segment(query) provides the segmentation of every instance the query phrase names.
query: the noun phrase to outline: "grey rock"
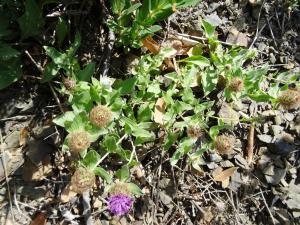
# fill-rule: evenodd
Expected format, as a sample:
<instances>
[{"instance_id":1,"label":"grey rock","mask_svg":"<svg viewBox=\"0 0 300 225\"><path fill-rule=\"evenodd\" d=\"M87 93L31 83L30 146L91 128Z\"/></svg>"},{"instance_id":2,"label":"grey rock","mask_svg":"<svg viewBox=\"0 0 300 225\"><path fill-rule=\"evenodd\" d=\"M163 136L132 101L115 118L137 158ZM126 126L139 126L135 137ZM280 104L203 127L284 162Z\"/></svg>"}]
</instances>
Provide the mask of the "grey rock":
<instances>
[{"instance_id":1,"label":"grey rock","mask_svg":"<svg viewBox=\"0 0 300 225\"><path fill-rule=\"evenodd\" d=\"M271 143L273 139L274 138L270 135L263 134L261 135L257 135L258 139L263 142L266 143Z\"/></svg>"},{"instance_id":2,"label":"grey rock","mask_svg":"<svg viewBox=\"0 0 300 225\"><path fill-rule=\"evenodd\" d=\"M280 134L280 132L281 134L284 129L284 127L277 125L272 125L271 127L273 135L276 136Z\"/></svg>"}]
</instances>

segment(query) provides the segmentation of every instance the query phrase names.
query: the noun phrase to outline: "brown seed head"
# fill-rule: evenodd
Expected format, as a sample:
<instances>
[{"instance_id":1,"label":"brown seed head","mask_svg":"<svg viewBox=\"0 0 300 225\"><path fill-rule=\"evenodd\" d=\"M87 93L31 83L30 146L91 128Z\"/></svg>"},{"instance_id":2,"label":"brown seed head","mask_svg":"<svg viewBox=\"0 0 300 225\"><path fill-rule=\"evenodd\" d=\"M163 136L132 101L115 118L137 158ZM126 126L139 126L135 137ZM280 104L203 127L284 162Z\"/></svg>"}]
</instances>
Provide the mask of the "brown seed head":
<instances>
[{"instance_id":1,"label":"brown seed head","mask_svg":"<svg viewBox=\"0 0 300 225\"><path fill-rule=\"evenodd\" d=\"M298 90L294 90L291 89L284 91L278 98L279 103L281 104L283 108L287 110L296 109L300 107L300 92Z\"/></svg>"},{"instance_id":2,"label":"brown seed head","mask_svg":"<svg viewBox=\"0 0 300 225\"><path fill-rule=\"evenodd\" d=\"M98 127L106 127L112 120L112 113L110 109L105 106L101 105L98 105L91 110L90 115L90 119L91 123Z\"/></svg>"},{"instance_id":3,"label":"brown seed head","mask_svg":"<svg viewBox=\"0 0 300 225\"><path fill-rule=\"evenodd\" d=\"M90 142L89 135L87 132L83 131L77 131L79 132L75 132L71 133L68 141L68 145L71 151L79 153L77 152L79 152L86 149L90 146Z\"/></svg>"},{"instance_id":4,"label":"brown seed head","mask_svg":"<svg viewBox=\"0 0 300 225\"><path fill-rule=\"evenodd\" d=\"M232 154L233 152L233 147L235 142L235 138L232 136L222 135L220 135L216 138L215 147L219 154Z\"/></svg>"},{"instance_id":5,"label":"brown seed head","mask_svg":"<svg viewBox=\"0 0 300 225\"><path fill-rule=\"evenodd\" d=\"M113 195L117 195L121 194L129 196L132 194L128 188L128 184L127 183L119 182L117 183L115 183L112 187L109 192Z\"/></svg>"},{"instance_id":6,"label":"brown seed head","mask_svg":"<svg viewBox=\"0 0 300 225\"><path fill-rule=\"evenodd\" d=\"M79 167L75 172L72 177L71 180L71 186L73 191L80 194L92 188L95 182L95 176L93 172L88 169L83 167Z\"/></svg>"},{"instance_id":7,"label":"brown seed head","mask_svg":"<svg viewBox=\"0 0 300 225\"><path fill-rule=\"evenodd\" d=\"M204 135L204 130L201 128L197 126L193 126L195 127L189 127L187 130L187 135L192 138L196 139Z\"/></svg>"},{"instance_id":8,"label":"brown seed head","mask_svg":"<svg viewBox=\"0 0 300 225\"><path fill-rule=\"evenodd\" d=\"M243 90L244 85L243 80L239 79L241 78L234 77L230 82L228 87L231 91L235 92L239 92Z\"/></svg>"},{"instance_id":9,"label":"brown seed head","mask_svg":"<svg viewBox=\"0 0 300 225\"><path fill-rule=\"evenodd\" d=\"M76 81L72 79L67 78L63 80L63 83L67 90L71 90L75 88L76 86Z\"/></svg>"}]
</instances>

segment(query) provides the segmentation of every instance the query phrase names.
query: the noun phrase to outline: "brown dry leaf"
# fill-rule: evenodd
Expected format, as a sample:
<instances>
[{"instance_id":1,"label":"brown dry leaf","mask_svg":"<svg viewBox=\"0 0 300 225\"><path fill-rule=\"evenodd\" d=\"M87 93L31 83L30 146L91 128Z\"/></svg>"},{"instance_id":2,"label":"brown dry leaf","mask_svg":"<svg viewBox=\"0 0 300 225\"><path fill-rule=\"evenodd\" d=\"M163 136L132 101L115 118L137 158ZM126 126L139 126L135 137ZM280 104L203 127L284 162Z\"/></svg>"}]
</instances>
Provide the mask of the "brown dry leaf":
<instances>
[{"instance_id":1,"label":"brown dry leaf","mask_svg":"<svg viewBox=\"0 0 300 225\"><path fill-rule=\"evenodd\" d=\"M49 155L45 157L42 162L42 164L43 165L37 166L29 159L26 160L24 165L23 174L23 179L26 181L36 181L43 180L44 178L48 176L52 173L52 170L51 159Z\"/></svg>"},{"instance_id":2,"label":"brown dry leaf","mask_svg":"<svg viewBox=\"0 0 300 225\"><path fill-rule=\"evenodd\" d=\"M69 201L71 198L76 196L77 194L76 192L72 191L72 188L70 184L68 184L62 192L61 195L60 199L62 203L66 203L69 202Z\"/></svg>"},{"instance_id":3,"label":"brown dry leaf","mask_svg":"<svg viewBox=\"0 0 300 225\"><path fill-rule=\"evenodd\" d=\"M227 188L229 185L230 178L228 176L224 181L223 180L221 184L222 188Z\"/></svg>"},{"instance_id":4,"label":"brown dry leaf","mask_svg":"<svg viewBox=\"0 0 300 225\"><path fill-rule=\"evenodd\" d=\"M158 43L150 36L146 37L143 41L143 46L149 50L150 52L154 54L158 54L160 50L160 47Z\"/></svg>"},{"instance_id":5,"label":"brown dry leaf","mask_svg":"<svg viewBox=\"0 0 300 225\"><path fill-rule=\"evenodd\" d=\"M46 214L41 212L39 213L38 213L34 219L34 220L31 221L30 225L45 225L47 221L46 216Z\"/></svg>"},{"instance_id":6,"label":"brown dry leaf","mask_svg":"<svg viewBox=\"0 0 300 225\"><path fill-rule=\"evenodd\" d=\"M213 176L213 179L216 181L223 182L225 181L226 183L226 179L233 175L237 168L238 167L233 167L229 168Z\"/></svg>"},{"instance_id":7,"label":"brown dry leaf","mask_svg":"<svg viewBox=\"0 0 300 225\"><path fill-rule=\"evenodd\" d=\"M19 140L19 144L20 146L24 146L27 142L27 141L29 134L29 133L26 127L24 127L20 129Z\"/></svg>"},{"instance_id":8,"label":"brown dry leaf","mask_svg":"<svg viewBox=\"0 0 300 225\"><path fill-rule=\"evenodd\" d=\"M163 126L164 124L163 117L165 112L166 106L165 102L163 98L158 98L155 105L154 116L154 121L159 124Z\"/></svg>"}]
</instances>

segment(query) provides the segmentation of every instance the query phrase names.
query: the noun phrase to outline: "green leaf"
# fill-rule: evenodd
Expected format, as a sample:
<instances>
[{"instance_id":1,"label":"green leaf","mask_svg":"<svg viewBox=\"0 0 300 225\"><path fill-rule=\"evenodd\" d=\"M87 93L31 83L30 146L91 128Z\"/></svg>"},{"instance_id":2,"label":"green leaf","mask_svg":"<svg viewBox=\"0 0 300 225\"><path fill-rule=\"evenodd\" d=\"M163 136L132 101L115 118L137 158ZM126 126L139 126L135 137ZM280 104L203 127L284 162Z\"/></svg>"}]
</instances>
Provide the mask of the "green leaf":
<instances>
[{"instance_id":1,"label":"green leaf","mask_svg":"<svg viewBox=\"0 0 300 225\"><path fill-rule=\"evenodd\" d=\"M171 147L176 141L178 139L179 133L175 133L169 132L167 135L166 140L163 146L163 147L165 151L169 150Z\"/></svg>"},{"instance_id":2,"label":"green leaf","mask_svg":"<svg viewBox=\"0 0 300 225\"><path fill-rule=\"evenodd\" d=\"M67 51L66 52L67 56L70 58L74 56L77 50L80 46L81 42L81 37L79 32L76 32L74 41Z\"/></svg>"},{"instance_id":3,"label":"green leaf","mask_svg":"<svg viewBox=\"0 0 300 225\"><path fill-rule=\"evenodd\" d=\"M53 62L49 62L51 63L47 63L44 69L42 78L41 83L43 83L51 81L58 73L59 69L57 65Z\"/></svg>"},{"instance_id":4,"label":"green leaf","mask_svg":"<svg viewBox=\"0 0 300 225\"><path fill-rule=\"evenodd\" d=\"M133 5L127 9L126 9L121 13L124 15L128 15L132 13L136 10L141 6L143 5L141 3L137 3Z\"/></svg>"},{"instance_id":5,"label":"green leaf","mask_svg":"<svg viewBox=\"0 0 300 225\"><path fill-rule=\"evenodd\" d=\"M205 67L210 65L210 63L209 59L208 59L203 56L199 55L194 55L196 56L191 56L187 58L181 60L178 62L184 62L193 64L197 65L201 68Z\"/></svg>"},{"instance_id":6,"label":"green leaf","mask_svg":"<svg viewBox=\"0 0 300 225\"><path fill-rule=\"evenodd\" d=\"M220 125L216 125L211 127L209 131L209 135L212 140L215 140L221 130L228 128L230 128L230 125L222 124Z\"/></svg>"},{"instance_id":7,"label":"green leaf","mask_svg":"<svg viewBox=\"0 0 300 225\"><path fill-rule=\"evenodd\" d=\"M129 94L133 91L135 84L137 80L137 78L136 77L132 77L130 78L129 78L123 81L119 84L119 90L121 95L124 95Z\"/></svg>"},{"instance_id":8,"label":"green leaf","mask_svg":"<svg viewBox=\"0 0 300 225\"><path fill-rule=\"evenodd\" d=\"M36 2L35 0L26 0L25 7L25 11L23 15L18 19L18 21L21 31L21 39L23 40L31 36L35 36L40 34L40 30L44 25L44 21L41 8L40 7Z\"/></svg>"},{"instance_id":9,"label":"green leaf","mask_svg":"<svg viewBox=\"0 0 300 225\"><path fill-rule=\"evenodd\" d=\"M178 0L174 1L176 2L176 8L179 9L187 7L191 7L196 5L198 3L202 1L200 0Z\"/></svg>"},{"instance_id":10,"label":"green leaf","mask_svg":"<svg viewBox=\"0 0 300 225\"><path fill-rule=\"evenodd\" d=\"M129 169L128 165L124 165L123 167L116 172L116 176L121 182L125 182L128 178L129 179L130 176Z\"/></svg>"},{"instance_id":11,"label":"green leaf","mask_svg":"<svg viewBox=\"0 0 300 225\"><path fill-rule=\"evenodd\" d=\"M88 168L92 170L94 170L98 165L99 161L101 158L101 156L94 150L89 150L86 155L82 161L83 164Z\"/></svg>"},{"instance_id":12,"label":"green leaf","mask_svg":"<svg viewBox=\"0 0 300 225\"><path fill-rule=\"evenodd\" d=\"M81 112L74 117L73 121L65 121L65 127L66 129L69 133L80 130L85 130L85 127L88 120L88 118L85 112Z\"/></svg>"},{"instance_id":13,"label":"green leaf","mask_svg":"<svg viewBox=\"0 0 300 225\"><path fill-rule=\"evenodd\" d=\"M170 160L172 166L176 165L176 164L178 161L180 159L192 149L196 140L191 138L184 138L180 143L176 151L173 155L171 159Z\"/></svg>"},{"instance_id":14,"label":"green leaf","mask_svg":"<svg viewBox=\"0 0 300 225\"><path fill-rule=\"evenodd\" d=\"M5 88L11 84L17 81L21 77L22 73L21 62L19 57L15 58L13 58L9 60L1 61L0 62L0 89L4 89Z\"/></svg>"},{"instance_id":15,"label":"green leaf","mask_svg":"<svg viewBox=\"0 0 300 225\"><path fill-rule=\"evenodd\" d=\"M0 42L0 58L1 62L2 60L6 61L4 60L9 60L9 59L18 57L20 54L21 53L10 46L6 44L1 44Z\"/></svg>"},{"instance_id":16,"label":"green leaf","mask_svg":"<svg viewBox=\"0 0 300 225\"><path fill-rule=\"evenodd\" d=\"M57 117L53 119L53 122L57 125L63 127L65 127L65 123L66 121L71 122L74 120L75 116L74 112L72 111L67 111L69 112L65 112L64 114Z\"/></svg>"},{"instance_id":17,"label":"green leaf","mask_svg":"<svg viewBox=\"0 0 300 225\"><path fill-rule=\"evenodd\" d=\"M87 81L87 82L91 80L92 75L94 74L95 68L95 63L91 62L92 63L87 64L85 68L84 69L79 71L76 75L77 80L82 81Z\"/></svg>"},{"instance_id":18,"label":"green leaf","mask_svg":"<svg viewBox=\"0 0 300 225\"><path fill-rule=\"evenodd\" d=\"M111 0L111 4L113 13L116 14L120 15L125 6L125 0Z\"/></svg>"},{"instance_id":19,"label":"green leaf","mask_svg":"<svg viewBox=\"0 0 300 225\"><path fill-rule=\"evenodd\" d=\"M57 42L59 46L61 46L68 32L68 26L65 20L61 17L59 17L58 20L58 22L56 26L56 32Z\"/></svg>"},{"instance_id":20,"label":"green leaf","mask_svg":"<svg viewBox=\"0 0 300 225\"><path fill-rule=\"evenodd\" d=\"M152 116L152 112L149 106L150 105L146 103L146 104L141 105L138 111L138 115L137 118L139 122L145 122L150 121Z\"/></svg>"},{"instance_id":21,"label":"green leaf","mask_svg":"<svg viewBox=\"0 0 300 225\"><path fill-rule=\"evenodd\" d=\"M117 142L119 138L117 135L110 134L105 136L103 141L102 142L102 146L107 152L116 153L117 148L118 150Z\"/></svg>"},{"instance_id":22,"label":"green leaf","mask_svg":"<svg viewBox=\"0 0 300 225\"><path fill-rule=\"evenodd\" d=\"M210 38L214 37L215 27L205 20L202 20L202 25L205 31L207 37Z\"/></svg>"},{"instance_id":23,"label":"green leaf","mask_svg":"<svg viewBox=\"0 0 300 225\"><path fill-rule=\"evenodd\" d=\"M127 183L127 187L128 189L133 195L140 196L144 194L142 191L136 184L132 183Z\"/></svg>"},{"instance_id":24,"label":"green leaf","mask_svg":"<svg viewBox=\"0 0 300 225\"><path fill-rule=\"evenodd\" d=\"M97 175L101 177L109 184L112 182L112 177L106 170L101 167L96 167L93 171L95 175Z\"/></svg>"},{"instance_id":25,"label":"green leaf","mask_svg":"<svg viewBox=\"0 0 300 225\"><path fill-rule=\"evenodd\" d=\"M210 69L208 69L201 73L201 82L204 93L205 97L206 96L214 90L215 90L218 80L218 75L219 75L217 71Z\"/></svg>"}]
</instances>

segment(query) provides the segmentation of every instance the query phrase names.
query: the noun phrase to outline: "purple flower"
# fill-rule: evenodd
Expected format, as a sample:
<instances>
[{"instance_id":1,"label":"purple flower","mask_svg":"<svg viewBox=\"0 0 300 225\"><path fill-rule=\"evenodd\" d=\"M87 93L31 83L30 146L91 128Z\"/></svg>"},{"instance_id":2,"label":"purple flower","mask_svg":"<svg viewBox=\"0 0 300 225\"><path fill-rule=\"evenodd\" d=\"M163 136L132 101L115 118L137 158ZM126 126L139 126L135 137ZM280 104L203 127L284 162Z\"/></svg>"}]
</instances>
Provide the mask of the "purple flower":
<instances>
[{"instance_id":1,"label":"purple flower","mask_svg":"<svg viewBox=\"0 0 300 225\"><path fill-rule=\"evenodd\" d=\"M111 212L115 215L121 216L122 215L127 214L132 206L133 200L132 198L126 195L122 194L119 194L109 197L108 201L108 205Z\"/></svg>"}]
</instances>

